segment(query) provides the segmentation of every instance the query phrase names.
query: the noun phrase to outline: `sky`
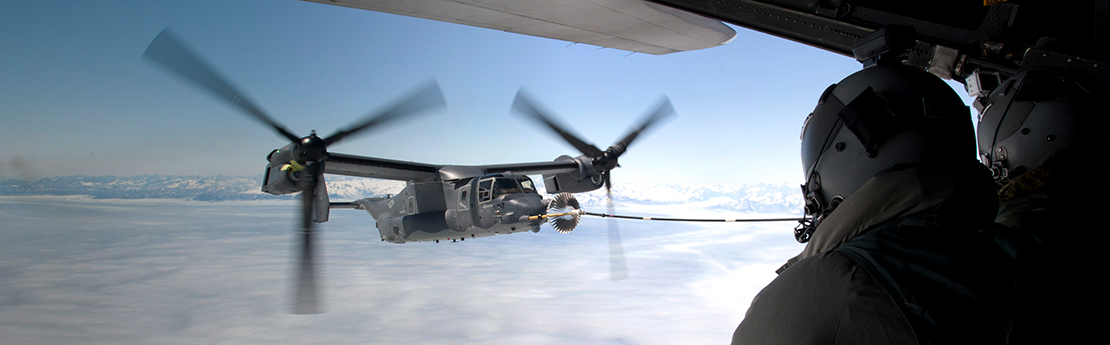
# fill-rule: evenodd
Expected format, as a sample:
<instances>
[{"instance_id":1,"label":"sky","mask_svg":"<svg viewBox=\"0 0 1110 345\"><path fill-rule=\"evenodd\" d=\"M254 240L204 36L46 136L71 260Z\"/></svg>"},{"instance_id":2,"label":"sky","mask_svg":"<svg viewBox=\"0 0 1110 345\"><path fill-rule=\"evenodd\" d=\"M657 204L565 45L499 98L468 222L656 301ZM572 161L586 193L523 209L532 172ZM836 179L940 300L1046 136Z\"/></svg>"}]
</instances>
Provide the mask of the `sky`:
<instances>
[{"instance_id":1,"label":"sky","mask_svg":"<svg viewBox=\"0 0 1110 345\"><path fill-rule=\"evenodd\" d=\"M300 136L314 129L324 136L430 80L440 82L448 108L351 138L329 148L334 152L439 164L483 164L542 161L577 152L559 138L508 111L515 93L522 87L582 137L604 149L618 138L664 94L673 102L677 115L639 139L622 158L614 179L731 184L801 182L798 132L823 90L861 67L854 59L738 27L733 42L709 49L655 56L434 21L297 1L117 1L4 2L0 7L0 113L5 123L0 133L0 179L17 178L26 180L65 175L128 175L150 174L247 176L262 174L267 153L286 144L284 138L140 57L148 44L163 29L170 28L277 120Z\"/></svg>"}]
</instances>

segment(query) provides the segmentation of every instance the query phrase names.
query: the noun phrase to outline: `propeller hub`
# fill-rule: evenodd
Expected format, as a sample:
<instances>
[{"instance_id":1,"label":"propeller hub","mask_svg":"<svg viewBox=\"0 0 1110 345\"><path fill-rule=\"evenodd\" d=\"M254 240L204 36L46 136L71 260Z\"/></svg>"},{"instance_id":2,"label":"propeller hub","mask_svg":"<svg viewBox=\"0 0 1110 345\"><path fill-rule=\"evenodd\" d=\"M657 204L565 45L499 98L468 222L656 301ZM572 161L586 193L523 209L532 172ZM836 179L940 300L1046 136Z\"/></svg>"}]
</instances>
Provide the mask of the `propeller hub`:
<instances>
[{"instance_id":1,"label":"propeller hub","mask_svg":"<svg viewBox=\"0 0 1110 345\"><path fill-rule=\"evenodd\" d=\"M611 170L619 166L618 161L618 157L624 152L624 148L614 145L608 149L600 156L594 158L593 164L596 170L604 172Z\"/></svg>"},{"instance_id":2,"label":"propeller hub","mask_svg":"<svg viewBox=\"0 0 1110 345\"><path fill-rule=\"evenodd\" d=\"M296 154L296 160L304 162L311 161L320 161L328 157L327 148L324 140L316 136L314 132L312 134L301 139L295 150Z\"/></svg>"}]
</instances>

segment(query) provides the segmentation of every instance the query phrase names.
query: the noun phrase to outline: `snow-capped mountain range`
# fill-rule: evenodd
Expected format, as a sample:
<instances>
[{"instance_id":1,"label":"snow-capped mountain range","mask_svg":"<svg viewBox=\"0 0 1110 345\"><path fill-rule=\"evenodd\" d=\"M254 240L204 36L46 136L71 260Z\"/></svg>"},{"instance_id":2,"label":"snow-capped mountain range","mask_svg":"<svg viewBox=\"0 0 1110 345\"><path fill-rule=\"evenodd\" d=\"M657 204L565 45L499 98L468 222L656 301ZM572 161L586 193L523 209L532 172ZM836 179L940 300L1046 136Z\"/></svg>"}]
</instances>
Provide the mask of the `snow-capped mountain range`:
<instances>
[{"instance_id":1,"label":"snow-capped mountain range","mask_svg":"<svg viewBox=\"0 0 1110 345\"><path fill-rule=\"evenodd\" d=\"M14 196L37 195L86 195L97 198L141 199L146 198L163 198L205 201L294 199L297 195L274 196L260 191L261 177L139 175L126 177L108 176L69 176L48 178L32 182L11 179L0 182L0 195ZM698 203L708 208L753 213L801 214L803 201L797 186L785 184L713 185L690 183L622 182L614 183L612 194L616 204L642 204L657 205ZM328 194L332 200L353 200L368 197L381 197L397 193L404 187L404 182L337 176L327 176ZM574 195L583 206L606 206L606 193L603 188L596 191ZM542 193L544 189L542 185L537 187Z\"/></svg>"}]
</instances>

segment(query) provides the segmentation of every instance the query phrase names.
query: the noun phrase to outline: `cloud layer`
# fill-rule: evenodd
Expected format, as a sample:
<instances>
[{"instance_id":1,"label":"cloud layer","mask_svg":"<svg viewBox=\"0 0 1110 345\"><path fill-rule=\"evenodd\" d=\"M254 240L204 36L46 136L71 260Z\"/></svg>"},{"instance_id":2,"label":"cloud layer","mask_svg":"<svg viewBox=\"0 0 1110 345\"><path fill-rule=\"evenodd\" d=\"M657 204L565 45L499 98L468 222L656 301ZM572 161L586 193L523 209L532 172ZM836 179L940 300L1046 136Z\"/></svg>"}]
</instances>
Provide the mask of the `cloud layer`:
<instances>
[{"instance_id":1,"label":"cloud layer","mask_svg":"<svg viewBox=\"0 0 1110 345\"><path fill-rule=\"evenodd\" d=\"M229 202L211 203L164 200L95 200L67 197L0 197L0 285L0 342L28 344L203 343L265 343L566 344L658 344L727 342L755 293L774 277L773 269L801 249L790 236L790 223L738 224L698 224L619 221L630 279L609 282L605 220L587 217L573 233L562 236L547 228L540 232L505 235L456 243L415 243L398 245L380 242L369 216L359 211L337 210L323 229L325 315L287 315L290 289L294 202ZM650 212L675 215L736 216L672 205ZM633 205L618 212L637 213Z\"/></svg>"}]
</instances>

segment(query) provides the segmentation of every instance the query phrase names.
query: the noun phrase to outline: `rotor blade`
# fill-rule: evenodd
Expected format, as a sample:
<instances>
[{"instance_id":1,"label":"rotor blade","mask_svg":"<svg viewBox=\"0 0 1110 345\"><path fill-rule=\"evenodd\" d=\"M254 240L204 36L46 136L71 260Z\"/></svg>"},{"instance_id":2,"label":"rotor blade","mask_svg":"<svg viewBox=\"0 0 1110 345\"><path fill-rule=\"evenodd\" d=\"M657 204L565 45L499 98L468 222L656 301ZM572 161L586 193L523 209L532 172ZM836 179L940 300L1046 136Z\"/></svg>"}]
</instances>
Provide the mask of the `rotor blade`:
<instances>
[{"instance_id":1,"label":"rotor blade","mask_svg":"<svg viewBox=\"0 0 1110 345\"><path fill-rule=\"evenodd\" d=\"M294 142L300 141L300 137L292 133L276 122L251 101L245 94L231 84L198 56L190 49L168 29L164 29L149 45L142 57L153 61L173 72L178 76L192 82L254 118L270 126L283 136Z\"/></svg>"},{"instance_id":2,"label":"rotor blade","mask_svg":"<svg viewBox=\"0 0 1110 345\"><path fill-rule=\"evenodd\" d=\"M607 199L608 197L611 201L611 190L612 186L611 181L611 170L610 170L603 172L604 184L607 194Z\"/></svg>"},{"instance_id":3,"label":"rotor blade","mask_svg":"<svg viewBox=\"0 0 1110 345\"><path fill-rule=\"evenodd\" d=\"M549 116L545 116L544 113L549 113L538 108L535 102L529 98L522 88L517 93L513 103L511 109L520 113L528 116L544 124L585 155L589 157L599 157L605 154L594 145L588 144L551 121Z\"/></svg>"},{"instance_id":4,"label":"rotor blade","mask_svg":"<svg viewBox=\"0 0 1110 345\"><path fill-rule=\"evenodd\" d=\"M675 114L675 112L671 103L668 98L664 96L655 110L645 115L644 120L633 130L614 146L619 146L623 149L627 149L630 144L643 132L648 128L660 120Z\"/></svg>"},{"instance_id":5,"label":"rotor blade","mask_svg":"<svg viewBox=\"0 0 1110 345\"><path fill-rule=\"evenodd\" d=\"M323 140L326 145L330 145L346 137L408 115L422 112L436 108L446 108L446 102L437 81L434 80L403 99L382 111L369 113L359 122L340 130Z\"/></svg>"},{"instance_id":6,"label":"rotor blade","mask_svg":"<svg viewBox=\"0 0 1110 345\"><path fill-rule=\"evenodd\" d=\"M306 174L302 194L302 223L301 231L297 234L300 241L297 274L296 300L294 302L294 314L315 314L320 313L318 302L315 256L315 237L313 219L317 177L319 177L319 170L316 164L310 163L305 172Z\"/></svg>"},{"instance_id":7,"label":"rotor blade","mask_svg":"<svg viewBox=\"0 0 1110 345\"><path fill-rule=\"evenodd\" d=\"M622 280L628 278L628 274L621 241L620 234L616 218L609 217L608 222L609 254L610 260L610 281ZM615 208L608 178L606 176L607 198L607 210L610 215L615 214Z\"/></svg>"},{"instance_id":8,"label":"rotor blade","mask_svg":"<svg viewBox=\"0 0 1110 345\"><path fill-rule=\"evenodd\" d=\"M314 222L319 223L327 222L329 220L330 210L330 199L327 192L326 183L323 174L320 174L316 182L314 202L314 211L313 218ZM316 164L323 165L323 161ZM322 167L319 167L320 171L324 171Z\"/></svg>"}]
</instances>

